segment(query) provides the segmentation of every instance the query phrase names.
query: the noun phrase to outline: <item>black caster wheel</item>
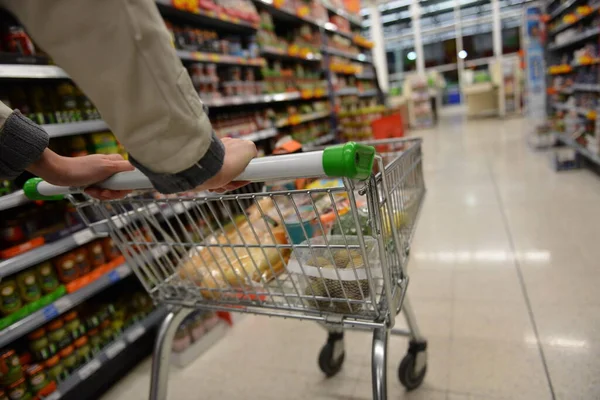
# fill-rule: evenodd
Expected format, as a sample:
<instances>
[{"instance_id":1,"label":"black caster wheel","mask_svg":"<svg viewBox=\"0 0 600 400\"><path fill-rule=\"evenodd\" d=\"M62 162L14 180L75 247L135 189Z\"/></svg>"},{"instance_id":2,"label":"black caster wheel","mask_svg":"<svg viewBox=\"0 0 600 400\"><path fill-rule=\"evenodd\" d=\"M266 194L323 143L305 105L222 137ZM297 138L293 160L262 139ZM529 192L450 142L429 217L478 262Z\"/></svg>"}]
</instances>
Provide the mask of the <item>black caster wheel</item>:
<instances>
[{"instance_id":1,"label":"black caster wheel","mask_svg":"<svg viewBox=\"0 0 600 400\"><path fill-rule=\"evenodd\" d=\"M330 334L327 342L321 350L318 360L319 366L323 373L328 377L334 376L341 370L345 357L345 353L343 339L343 334Z\"/></svg>"},{"instance_id":2,"label":"black caster wheel","mask_svg":"<svg viewBox=\"0 0 600 400\"><path fill-rule=\"evenodd\" d=\"M427 371L426 346L426 342L424 343L411 343L408 352L401 362L398 369L398 376L401 383L408 391L418 388L422 383L425 377ZM421 357L425 357L425 362L421 366L417 365L417 359ZM417 368L421 368L418 371Z\"/></svg>"}]
</instances>

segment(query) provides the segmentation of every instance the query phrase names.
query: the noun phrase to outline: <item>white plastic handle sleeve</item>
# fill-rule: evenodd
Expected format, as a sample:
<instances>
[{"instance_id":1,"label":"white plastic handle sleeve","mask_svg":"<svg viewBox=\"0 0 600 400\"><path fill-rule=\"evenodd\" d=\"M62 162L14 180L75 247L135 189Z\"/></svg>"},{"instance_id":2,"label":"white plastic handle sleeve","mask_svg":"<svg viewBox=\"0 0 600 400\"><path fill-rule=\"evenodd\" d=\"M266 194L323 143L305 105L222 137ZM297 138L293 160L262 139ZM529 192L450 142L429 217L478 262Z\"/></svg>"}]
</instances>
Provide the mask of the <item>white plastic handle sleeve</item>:
<instances>
[{"instance_id":1,"label":"white plastic handle sleeve","mask_svg":"<svg viewBox=\"0 0 600 400\"><path fill-rule=\"evenodd\" d=\"M233 181L263 181L283 179L292 179L304 177L313 177L325 175L322 161L323 151L311 152L258 158L251 161L242 174ZM104 189L115 190L131 190L152 189L153 187L149 179L138 170L118 173L104 181L92 186ZM44 181L38 181L35 187L38 195L45 197L51 197L83 192L84 187L68 187L52 185Z\"/></svg>"},{"instance_id":2,"label":"white plastic handle sleeve","mask_svg":"<svg viewBox=\"0 0 600 400\"><path fill-rule=\"evenodd\" d=\"M321 151L266 157L252 160L243 172L232 181L266 181L324 176L335 177L346 177L354 179L366 179L371 175L376 148L351 142L340 145L331 146ZM33 178L26 182L23 189L27 197L33 200L48 200L57 199L66 194L82 192L85 188L79 187L63 187L50 184L39 178ZM92 185L101 189L116 190L129 190L152 189L152 185L149 179L137 170L135 171L119 173L102 182Z\"/></svg>"}]
</instances>

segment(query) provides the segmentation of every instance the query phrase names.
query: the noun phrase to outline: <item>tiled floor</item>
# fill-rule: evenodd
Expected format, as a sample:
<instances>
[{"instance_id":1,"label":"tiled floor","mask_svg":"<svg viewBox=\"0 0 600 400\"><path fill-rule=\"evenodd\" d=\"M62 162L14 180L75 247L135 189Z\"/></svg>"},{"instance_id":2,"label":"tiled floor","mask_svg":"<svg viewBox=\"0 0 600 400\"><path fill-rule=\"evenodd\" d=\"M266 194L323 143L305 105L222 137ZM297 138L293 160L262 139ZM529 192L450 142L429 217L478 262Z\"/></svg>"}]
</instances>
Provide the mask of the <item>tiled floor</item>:
<instances>
[{"instance_id":1,"label":"tiled floor","mask_svg":"<svg viewBox=\"0 0 600 400\"><path fill-rule=\"evenodd\" d=\"M587 170L554 173L546 153L536 153L526 146L525 135L530 126L524 119L466 121L452 110L447 112L436 129L416 132L424 138L425 169L428 193L412 250L409 292L422 330L429 340L429 369L425 383L418 390L406 394L396 377L397 367L406 350L406 339L392 336L389 348L389 399L472 400L478 399L577 400L600 399L600 268L600 178ZM286 399L371 399L370 366L370 334L355 332L347 334L347 355L343 370L337 377L326 380L317 368L316 356L327 335L317 324L249 316L236 325L223 340L187 369L171 371L169 399ZM106 394L105 399L146 399L148 391L149 362L145 362Z\"/></svg>"}]
</instances>

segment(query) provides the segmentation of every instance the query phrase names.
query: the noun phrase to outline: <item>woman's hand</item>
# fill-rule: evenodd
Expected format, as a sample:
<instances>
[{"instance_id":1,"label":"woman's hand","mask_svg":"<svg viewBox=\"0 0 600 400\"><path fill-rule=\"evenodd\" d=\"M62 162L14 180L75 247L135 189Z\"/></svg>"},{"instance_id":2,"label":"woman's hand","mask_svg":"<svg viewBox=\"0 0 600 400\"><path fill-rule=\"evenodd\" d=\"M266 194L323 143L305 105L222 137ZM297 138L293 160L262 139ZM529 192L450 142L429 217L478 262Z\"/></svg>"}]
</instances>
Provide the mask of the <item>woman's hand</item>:
<instances>
[{"instance_id":1,"label":"woman's hand","mask_svg":"<svg viewBox=\"0 0 600 400\"><path fill-rule=\"evenodd\" d=\"M246 185L248 182L239 181L233 182L231 181L241 174L242 174L249 163L257 154L257 150L254 142L240 139L226 138L221 139L225 149L225 155L222 168L216 175L209 179L197 188L199 190L209 190L217 192L223 192L233 190Z\"/></svg>"},{"instance_id":2,"label":"woman's hand","mask_svg":"<svg viewBox=\"0 0 600 400\"><path fill-rule=\"evenodd\" d=\"M108 155L98 154L79 157L64 157L59 155L48 149L46 149L39 160L30 166L27 170L32 173L40 177L49 183L61 186L86 186L103 181L116 173L134 170L134 167L119 154L110 154ZM90 187L85 190L86 193L93 197L105 200L121 198L131 192L129 191L115 191Z\"/></svg>"}]
</instances>

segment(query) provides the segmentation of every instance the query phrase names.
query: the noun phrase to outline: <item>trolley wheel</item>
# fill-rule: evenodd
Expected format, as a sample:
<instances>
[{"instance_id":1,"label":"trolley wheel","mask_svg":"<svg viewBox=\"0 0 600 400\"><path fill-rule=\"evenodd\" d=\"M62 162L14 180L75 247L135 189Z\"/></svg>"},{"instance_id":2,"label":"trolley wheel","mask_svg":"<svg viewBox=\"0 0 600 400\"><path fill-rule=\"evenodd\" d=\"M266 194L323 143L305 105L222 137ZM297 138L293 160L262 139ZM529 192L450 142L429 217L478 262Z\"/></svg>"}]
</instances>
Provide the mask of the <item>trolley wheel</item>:
<instances>
[{"instance_id":1,"label":"trolley wheel","mask_svg":"<svg viewBox=\"0 0 600 400\"><path fill-rule=\"evenodd\" d=\"M345 353L343 339L343 334L330 334L327 342L321 350L318 360L319 366L323 373L328 377L334 376L341 370L345 357Z\"/></svg>"},{"instance_id":2,"label":"trolley wheel","mask_svg":"<svg viewBox=\"0 0 600 400\"><path fill-rule=\"evenodd\" d=\"M401 383L408 391L418 388L422 383L425 377L427 370L426 342L419 343L413 342L410 345L408 352L401 362L398 369L398 376ZM416 362L421 358L421 363Z\"/></svg>"}]
</instances>

